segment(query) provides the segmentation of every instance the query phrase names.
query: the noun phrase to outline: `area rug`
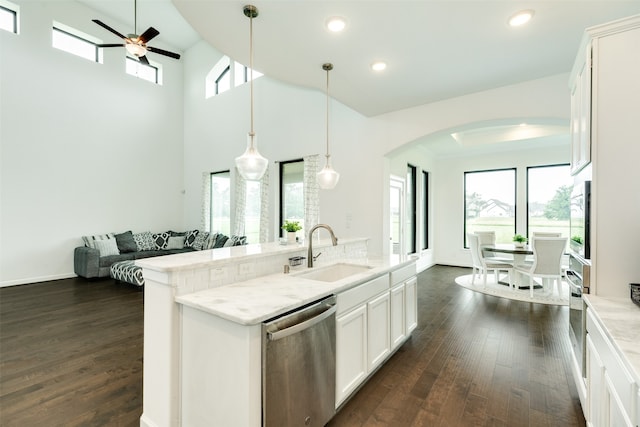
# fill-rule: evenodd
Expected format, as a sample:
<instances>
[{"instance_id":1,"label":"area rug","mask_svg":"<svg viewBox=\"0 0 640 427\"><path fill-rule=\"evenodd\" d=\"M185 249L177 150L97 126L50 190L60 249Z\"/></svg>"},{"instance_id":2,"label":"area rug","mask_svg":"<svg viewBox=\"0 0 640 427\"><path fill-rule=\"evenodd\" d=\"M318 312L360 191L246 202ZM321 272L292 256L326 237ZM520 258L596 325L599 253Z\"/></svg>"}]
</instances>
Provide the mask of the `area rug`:
<instances>
[{"instance_id":1,"label":"area rug","mask_svg":"<svg viewBox=\"0 0 640 427\"><path fill-rule=\"evenodd\" d=\"M549 292L541 289L534 290L534 295L533 300L530 296L530 291L527 289L515 289L496 283L493 275L487 275L486 289L483 285L482 278L477 277L473 286L471 283L472 279L472 275L459 276L455 280L456 284L471 290L489 295L521 301L555 305L568 305L569 299L568 284L563 280L561 284L561 291L559 296L555 284L553 286L553 291Z\"/></svg>"}]
</instances>

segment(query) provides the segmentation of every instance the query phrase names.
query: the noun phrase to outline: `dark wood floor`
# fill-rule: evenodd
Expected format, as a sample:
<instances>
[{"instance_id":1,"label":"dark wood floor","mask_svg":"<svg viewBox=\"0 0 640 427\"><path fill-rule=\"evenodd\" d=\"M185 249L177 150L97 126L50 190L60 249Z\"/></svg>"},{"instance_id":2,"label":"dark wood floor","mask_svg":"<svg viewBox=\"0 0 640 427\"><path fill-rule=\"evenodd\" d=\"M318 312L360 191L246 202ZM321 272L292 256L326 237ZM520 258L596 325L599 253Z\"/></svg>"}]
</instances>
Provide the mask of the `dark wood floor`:
<instances>
[{"instance_id":1,"label":"dark wood floor","mask_svg":"<svg viewBox=\"0 0 640 427\"><path fill-rule=\"evenodd\" d=\"M453 278L470 270L461 268L436 266L419 275L419 325L409 340L334 417L329 426L585 426L568 364L569 348L567 333L567 308L511 301L475 293L454 284ZM0 426L138 426L142 409L142 369L143 293L132 287L109 280L68 279L49 283L0 288Z\"/></svg>"}]
</instances>

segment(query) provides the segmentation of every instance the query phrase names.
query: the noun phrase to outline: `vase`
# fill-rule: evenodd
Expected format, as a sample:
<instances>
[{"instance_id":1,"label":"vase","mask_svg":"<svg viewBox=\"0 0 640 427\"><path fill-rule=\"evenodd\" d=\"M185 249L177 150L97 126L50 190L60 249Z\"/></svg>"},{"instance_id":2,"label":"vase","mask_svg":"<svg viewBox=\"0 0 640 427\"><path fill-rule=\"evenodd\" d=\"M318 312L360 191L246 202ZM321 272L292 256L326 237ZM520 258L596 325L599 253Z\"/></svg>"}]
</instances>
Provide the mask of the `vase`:
<instances>
[{"instance_id":1,"label":"vase","mask_svg":"<svg viewBox=\"0 0 640 427\"><path fill-rule=\"evenodd\" d=\"M287 238L288 244L295 244L296 242L296 232L287 232Z\"/></svg>"}]
</instances>

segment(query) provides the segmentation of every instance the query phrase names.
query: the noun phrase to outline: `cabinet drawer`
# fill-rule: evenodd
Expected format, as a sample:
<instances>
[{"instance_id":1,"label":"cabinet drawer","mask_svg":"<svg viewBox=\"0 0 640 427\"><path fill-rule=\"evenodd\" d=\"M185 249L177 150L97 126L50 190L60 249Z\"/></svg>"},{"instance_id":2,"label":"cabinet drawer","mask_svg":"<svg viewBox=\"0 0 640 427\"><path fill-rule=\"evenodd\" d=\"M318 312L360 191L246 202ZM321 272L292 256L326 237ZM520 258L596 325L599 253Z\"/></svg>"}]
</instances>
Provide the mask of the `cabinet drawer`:
<instances>
[{"instance_id":1,"label":"cabinet drawer","mask_svg":"<svg viewBox=\"0 0 640 427\"><path fill-rule=\"evenodd\" d=\"M416 275L416 269L415 262L409 265L398 269L390 273L391 277L391 284L392 286L402 282L410 278L411 277Z\"/></svg>"},{"instance_id":2,"label":"cabinet drawer","mask_svg":"<svg viewBox=\"0 0 640 427\"><path fill-rule=\"evenodd\" d=\"M620 357L606 336L599 323L590 309L587 309L587 332L594 346L600 355L609 380L619 399L619 403L628 415L634 414L634 399L637 392L637 388L635 383Z\"/></svg>"},{"instance_id":3,"label":"cabinet drawer","mask_svg":"<svg viewBox=\"0 0 640 427\"><path fill-rule=\"evenodd\" d=\"M342 292L337 295L337 314L346 312L352 308L363 303L381 293L389 289L389 274L385 274L346 291Z\"/></svg>"}]
</instances>

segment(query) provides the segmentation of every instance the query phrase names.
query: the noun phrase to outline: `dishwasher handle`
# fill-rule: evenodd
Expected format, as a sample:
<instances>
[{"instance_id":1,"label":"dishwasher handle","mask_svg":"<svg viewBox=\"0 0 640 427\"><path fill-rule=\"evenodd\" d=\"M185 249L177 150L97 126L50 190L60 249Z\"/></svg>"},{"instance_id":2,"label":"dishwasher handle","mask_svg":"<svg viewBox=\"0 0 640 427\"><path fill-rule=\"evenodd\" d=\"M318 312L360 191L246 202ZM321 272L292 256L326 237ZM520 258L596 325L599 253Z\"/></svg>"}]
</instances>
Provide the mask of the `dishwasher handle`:
<instances>
[{"instance_id":1,"label":"dishwasher handle","mask_svg":"<svg viewBox=\"0 0 640 427\"><path fill-rule=\"evenodd\" d=\"M338 308L334 305L327 305L326 307L327 309L319 314L304 321L284 329L272 332L267 332L267 338L272 341L278 340L294 334L305 329L309 328L314 325L321 322L329 317L335 313Z\"/></svg>"}]
</instances>

